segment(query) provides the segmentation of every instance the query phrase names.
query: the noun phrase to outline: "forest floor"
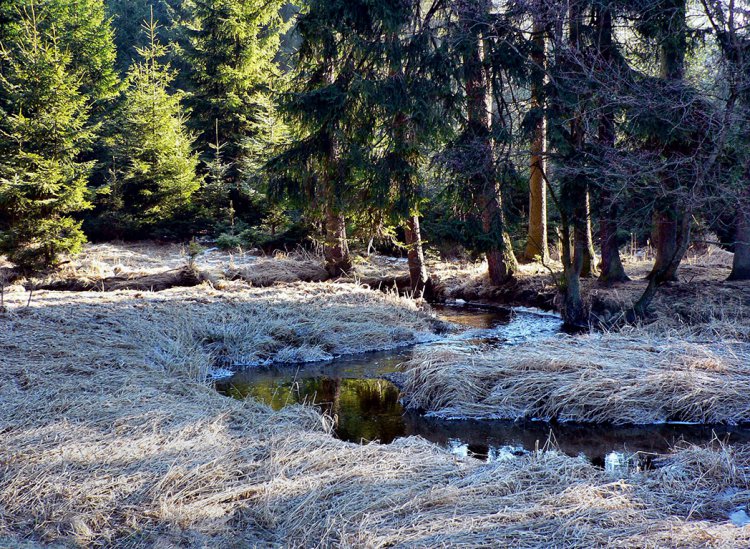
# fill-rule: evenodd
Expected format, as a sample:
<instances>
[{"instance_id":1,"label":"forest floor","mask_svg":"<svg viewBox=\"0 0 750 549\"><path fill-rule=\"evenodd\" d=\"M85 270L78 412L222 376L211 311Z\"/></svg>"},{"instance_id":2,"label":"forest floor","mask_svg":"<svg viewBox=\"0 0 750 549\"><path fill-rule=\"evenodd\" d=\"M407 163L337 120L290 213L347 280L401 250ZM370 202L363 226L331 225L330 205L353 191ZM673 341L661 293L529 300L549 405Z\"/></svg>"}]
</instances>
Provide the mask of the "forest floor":
<instances>
[{"instance_id":1,"label":"forest floor","mask_svg":"<svg viewBox=\"0 0 750 549\"><path fill-rule=\"evenodd\" d=\"M5 287L0 323L0 404L0 547L83 546L169 547L186 546L512 546L516 547L669 546L747 547L750 543L750 527L736 527L728 516L750 505L750 447L679 447L650 471L611 474L580 459L549 450L494 463L459 457L420 439L402 439L390 445L346 443L331 436L332 421L311 407L293 406L278 412L251 400L239 401L220 396L207 381L209 370L222 366L317 359L429 340L445 328L419 303L349 282L301 282L321 273L315 257L256 258L211 252L195 259L196 278L155 293L143 284L145 276L153 284L167 273L193 271L180 247L129 246L93 246L55 279L20 281ZM701 368L728 392L747 366L721 355L722 362L686 363L686 370ZM657 344L630 333L631 348L607 341L617 335L601 335L601 348L622 363L635 352L629 375L647 362L639 347ZM690 333L708 345L713 325L730 342L743 342L745 322L720 322L714 314ZM533 379L569 383L567 357L581 354L581 348L565 347L549 361L560 365L554 377L538 371ZM735 387L732 414L744 414L749 391L744 377ZM478 266L454 267L456 281L482 284ZM79 285L44 291L42 287L82 280L109 291L78 291ZM453 372L454 386L491 383L481 376L471 379L460 369ZM665 366L690 355L676 346L658 357ZM714 418L728 402L719 397L699 408ZM403 270L402 262L377 259L376 269ZM589 387L586 399L612 390L612 386ZM720 285L718 274L688 284ZM648 391L649 399L660 398L658 383ZM361 280L376 268L359 266ZM710 400L703 385L701 391L685 393ZM672 327L682 323L658 325L682 338ZM560 414L549 406L538 413Z\"/></svg>"},{"instance_id":2,"label":"forest floor","mask_svg":"<svg viewBox=\"0 0 750 549\"><path fill-rule=\"evenodd\" d=\"M318 255L300 251L267 256L226 252L213 248L201 251L191 260L188 247L145 243L88 245L83 252L52 275L33 279L15 279L0 258L0 281L13 286L22 285L27 288L70 291L105 291L124 290L160 291L168 288L196 286L206 281L220 287L230 281L245 281L259 288L280 283L325 281L329 278ZM731 270L732 255L714 246L688 253L680 269L680 282L671 284L659 290L653 304L654 318L688 324L706 322L727 313L736 318L750 320L750 282L726 282ZM440 300L457 300L537 307L549 310L559 309L557 281L562 268L559 262L522 264L514 282L502 287L490 286L486 273L486 265L480 262L428 260L429 270L435 280L436 298ZM601 285L595 278L583 279L583 294L588 305L596 314L610 314L632 304L647 286L646 277L654 261L644 249L635 254L624 256L623 261L631 281L610 286ZM368 258L357 257L351 273L336 282L350 282L384 290L408 288L408 268L405 259L374 255Z\"/></svg>"}]
</instances>

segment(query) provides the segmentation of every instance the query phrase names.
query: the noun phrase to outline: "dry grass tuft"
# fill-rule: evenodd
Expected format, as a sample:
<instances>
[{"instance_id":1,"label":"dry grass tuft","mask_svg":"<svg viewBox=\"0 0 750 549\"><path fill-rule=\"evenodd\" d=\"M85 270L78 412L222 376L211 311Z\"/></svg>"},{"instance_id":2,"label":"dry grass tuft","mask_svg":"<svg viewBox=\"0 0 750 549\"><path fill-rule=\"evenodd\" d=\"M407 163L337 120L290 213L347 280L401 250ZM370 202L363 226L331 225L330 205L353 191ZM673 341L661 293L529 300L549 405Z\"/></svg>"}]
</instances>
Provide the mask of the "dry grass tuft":
<instances>
[{"instance_id":1,"label":"dry grass tuft","mask_svg":"<svg viewBox=\"0 0 750 549\"><path fill-rule=\"evenodd\" d=\"M242 267L228 270L227 274L229 278L243 280L260 287L270 286L276 283L311 282L321 282L329 279L329 275L324 266L323 258L302 249L292 253L278 253L271 257L258 258Z\"/></svg>"},{"instance_id":2,"label":"dry grass tuft","mask_svg":"<svg viewBox=\"0 0 750 549\"><path fill-rule=\"evenodd\" d=\"M712 424L750 421L750 347L748 343L726 340L699 340L682 331L656 335L653 328L633 328L626 332L557 337L536 342L523 348L507 347L479 353L456 350L425 350L405 366L405 393L410 407L427 410L439 416L452 417L532 418L619 424L648 424L669 421L683 421Z\"/></svg>"},{"instance_id":3,"label":"dry grass tuft","mask_svg":"<svg viewBox=\"0 0 750 549\"><path fill-rule=\"evenodd\" d=\"M226 293L206 287L188 290L170 290L159 294L40 292L27 308L22 294L10 296L0 327L0 367L7 381L0 388L3 411L0 424L0 537L29 536L41 542L65 541L83 546L122 544L150 546L163 539L181 540L189 546L221 545L225 541L266 544L273 536L262 528L238 526L234 512L258 496L264 463L272 450L272 440L327 433L331 423L311 408L291 408L278 413L253 402L242 403L221 397L204 384L204 374L216 357L218 344L227 356L282 359L296 349L296 358L304 358L296 345L317 352L324 348L333 353L357 352L411 341L429 334L430 320L409 301L344 285L291 286L282 290L254 289L235 282ZM375 314L384 324L372 323Z\"/></svg>"}]
</instances>

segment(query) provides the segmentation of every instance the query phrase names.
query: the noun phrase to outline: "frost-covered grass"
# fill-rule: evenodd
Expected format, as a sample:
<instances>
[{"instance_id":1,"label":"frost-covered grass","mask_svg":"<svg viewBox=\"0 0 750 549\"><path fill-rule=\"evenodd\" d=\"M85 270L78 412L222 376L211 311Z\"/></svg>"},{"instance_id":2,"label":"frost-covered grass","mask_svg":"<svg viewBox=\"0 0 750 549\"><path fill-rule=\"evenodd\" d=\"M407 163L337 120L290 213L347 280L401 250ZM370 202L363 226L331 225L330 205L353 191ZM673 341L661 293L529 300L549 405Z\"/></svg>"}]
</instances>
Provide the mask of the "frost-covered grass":
<instances>
[{"instance_id":1,"label":"frost-covered grass","mask_svg":"<svg viewBox=\"0 0 750 549\"><path fill-rule=\"evenodd\" d=\"M405 439L388 446L350 444L331 437L331 421L312 408L296 406L276 412L261 404L222 397L204 382L205 370L221 356L230 360L281 359L295 353L360 351L430 336L432 322L413 302L346 284L298 284L259 289L239 282L160 292L37 292L27 309L27 294L16 289L6 298L7 311L0 314L0 546L32 548L54 545L90 547L384 547L388 546L639 547L684 546L747 547L750 543L750 529L734 527L727 519L732 511L750 504L750 452L744 447L683 448L662 460L659 470L617 478L583 460L550 451L487 464L470 458L460 459L422 439Z\"/></svg>"},{"instance_id":2,"label":"frost-covered grass","mask_svg":"<svg viewBox=\"0 0 750 549\"><path fill-rule=\"evenodd\" d=\"M477 353L454 349L424 349L405 366L404 390L409 406L447 417L521 418L619 424L649 424L673 421L708 424L749 422L750 418L750 341L724 338L719 331L708 335L704 326L698 334L694 329L671 330L655 325L616 332L546 338L517 347L505 347ZM727 324L727 331L734 332L732 325Z\"/></svg>"}]
</instances>

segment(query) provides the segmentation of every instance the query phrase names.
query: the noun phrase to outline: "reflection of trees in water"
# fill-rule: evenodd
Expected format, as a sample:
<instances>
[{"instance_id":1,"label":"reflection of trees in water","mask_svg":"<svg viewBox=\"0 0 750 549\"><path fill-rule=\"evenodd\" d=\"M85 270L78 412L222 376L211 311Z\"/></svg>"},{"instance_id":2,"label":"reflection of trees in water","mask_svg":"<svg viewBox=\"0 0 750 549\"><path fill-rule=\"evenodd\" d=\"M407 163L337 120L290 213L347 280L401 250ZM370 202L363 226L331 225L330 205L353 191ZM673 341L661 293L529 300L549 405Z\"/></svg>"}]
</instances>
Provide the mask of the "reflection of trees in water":
<instances>
[{"instance_id":1,"label":"reflection of trees in water","mask_svg":"<svg viewBox=\"0 0 750 549\"><path fill-rule=\"evenodd\" d=\"M387 444L399 436L403 436L405 432L402 416L403 410L399 402L399 390L389 382L384 380L343 380L338 408L339 412L339 419L336 431L340 438L354 442L378 440Z\"/></svg>"},{"instance_id":2,"label":"reflection of trees in water","mask_svg":"<svg viewBox=\"0 0 750 549\"><path fill-rule=\"evenodd\" d=\"M614 451L630 454L635 452L652 453L665 453L681 441L698 444L706 444L716 437L736 444L750 442L750 430L718 426L679 425L621 426L581 424L549 424L545 422L485 420L459 420L449 421L422 416L412 411L404 415L406 433L410 436L420 436L443 446L449 446L451 441L459 440L468 446L468 451L480 457L486 457L492 448L511 447L523 448L529 451L545 447L548 441L555 447L570 456L585 455L597 465L604 466L604 457Z\"/></svg>"},{"instance_id":3,"label":"reflection of trees in water","mask_svg":"<svg viewBox=\"0 0 750 549\"><path fill-rule=\"evenodd\" d=\"M691 426L662 425L646 427L621 427L569 424L552 425L538 422L486 421L471 420L447 421L425 417L413 412L405 414L399 401L400 394L395 386L383 379L346 379L320 376L295 380L263 379L217 383L217 389L224 394L240 399L249 397L270 404L275 410L294 403L316 404L325 413L337 419L336 434L342 439L354 442L378 440L388 444L398 437L416 435L446 447L453 441L460 441L470 453L485 459L493 449L510 446L533 450L537 447L544 447L551 434L555 445L569 455L584 454L603 466L605 456L613 451L630 453L639 451L661 453L682 439L691 442L708 443L716 433L721 439L731 432L730 441L734 443L750 441L750 431L743 429Z\"/></svg>"},{"instance_id":4,"label":"reflection of trees in water","mask_svg":"<svg viewBox=\"0 0 750 549\"><path fill-rule=\"evenodd\" d=\"M350 379L319 377L280 382L272 380L240 383L235 380L233 384L217 385L217 389L225 395L240 399L252 398L270 405L277 410L289 404L313 404L336 420L336 433L342 439L355 442L378 440L384 443L390 443L396 438L405 434L405 428L402 417L403 409L399 401L400 394L398 389L389 381L378 379Z\"/></svg>"}]
</instances>

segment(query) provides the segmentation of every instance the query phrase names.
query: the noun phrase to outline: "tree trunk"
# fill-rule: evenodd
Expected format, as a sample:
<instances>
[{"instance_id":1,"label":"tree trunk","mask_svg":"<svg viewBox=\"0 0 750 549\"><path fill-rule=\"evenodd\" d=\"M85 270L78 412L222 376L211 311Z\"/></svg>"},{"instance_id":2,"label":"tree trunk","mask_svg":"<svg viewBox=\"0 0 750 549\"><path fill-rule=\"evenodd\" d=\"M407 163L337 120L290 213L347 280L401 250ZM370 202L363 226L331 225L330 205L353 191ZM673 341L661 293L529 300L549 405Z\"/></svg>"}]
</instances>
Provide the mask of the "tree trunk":
<instances>
[{"instance_id":1,"label":"tree trunk","mask_svg":"<svg viewBox=\"0 0 750 549\"><path fill-rule=\"evenodd\" d=\"M401 211L401 215L406 214L407 220L405 224L405 236L408 249L408 264L410 275L411 289L415 297L425 297L425 293L430 290L430 280L425 261L418 208L419 198L419 185L414 176L417 171L418 155L413 152L418 149L415 145L415 134L412 122L407 113L399 110L395 115L393 121L394 156L398 159L396 163L402 167L392 172L393 182L400 196L400 203L411 210L407 212ZM391 76L403 81L404 77L404 69L403 60L396 55L391 61ZM398 34L390 34L389 41L394 45L398 40Z\"/></svg>"},{"instance_id":2,"label":"tree trunk","mask_svg":"<svg viewBox=\"0 0 750 549\"><path fill-rule=\"evenodd\" d=\"M622 263L619 251L618 229L619 208L606 188L606 184L599 191L600 216L600 237L601 257L599 281L604 284L612 284L629 280ZM609 69L613 61L613 28L612 13L610 7L604 4L599 6L597 14L598 40L599 53L604 70ZM607 151L615 149L616 139L614 113L611 107L604 105L599 122L599 131L598 140L603 152L602 157L605 160Z\"/></svg>"},{"instance_id":3,"label":"tree trunk","mask_svg":"<svg viewBox=\"0 0 750 549\"><path fill-rule=\"evenodd\" d=\"M602 203L604 208L605 214L600 220L601 257L599 281L604 284L613 284L630 280L625 271L619 252L618 225L617 221L619 210L616 204L611 204L609 196L603 193L602 198Z\"/></svg>"},{"instance_id":4,"label":"tree trunk","mask_svg":"<svg viewBox=\"0 0 750 549\"><path fill-rule=\"evenodd\" d=\"M405 231L406 240L408 247L408 263L410 275L411 288L415 297L425 297L430 281L425 261L421 232L419 216L413 215L406 224Z\"/></svg>"},{"instance_id":5,"label":"tree trunk","mask_svg":"<svg viewBox=\"0 0 750 549\"><path fill-rule=\"evenodd\" d=\"M563 238L562 258L564 270L564 278L562 314L565 325L573 327L583 327L588 325L588 315L582 298L580 280L587 248L588 214L587 185L578 177L563 179L560 191L561 214L563 222L562 234ZM569 42L572 49L577 50L580 44L581 20L581 1L571 0L569 7ZM569 137L571 148L575 151L582 150L584 139L584 130L580 113L572 113ZM572 253L570 248L571 230L573 233L574 241Z\"/></svg>"},{"instance_id":6,"label":"tree trunk","mask_svg":"<svg viewBox=\"0 0 750 549\"><path fill-rule=\"evenodd\" d=\"M504 225L501 205L497 199L491 196L485 196L480 199L482 211L482 226L484 234L490 234L501 239L500 245L494 246L486 252L490 282L494 285L501 285L510 281L518 270L518 264L512 248L509 236L503 230Z\"/></svg>"},{"instance_id":7,"label":"tree trunk","mask_svg":"<svg viewBox=\"0 0 750 549\"><path fill-rule=\"evenodd\" d=\"M565 325L571 327L580 328L588 325L588 315L582 298L580 281L586 249L585 225L580 222L581 218L577 216L580 221L573 226L574 240L572 251L570 245L563 246L562 255L564 270L564 286L562 314ZM571 239L571 227L569 223L563 223L563 240L569 243Z\"/></svg>"},{"instance_id":8,"label":"tree trunk","mask_svg":"<svg viewBox=\"0 0 750 549\"><path fill-rule=\"evenodd\" d=\"M737 215L736 235L735 237L733 269L729 277L731 281L750 280L750 204L744 204L744 208L741 207Z\"/></svg>"},{"instance_id":9,"label":"tree trunk","mask_svg":"<svg viewBox=\"0 0 750 549\"><path fill-rule=\"evenodd\" d=\"M653 239L656 245L656 253L655 266L647 278L651 279L656 277L665 282L677 280L677 271L683 256L676 256L681 247L678 241L678 228L685 214L682 205L670 203L663 203L655 205L654 218ZM665 6L671 16L663 29L664 37L661 42L660 51L661 64L660 77L667 81L679 81L684 79L687 44L686 0L669 0L669 6ZM668 189L675 187L670 174L664 174L664 186ZM667 149L666 154L671 153Z\"/></svg>"},{"instance_id":10,"label":"tree trunk","mask_svg":"<svg viewBox=\"0 0 750 549\"><path fill-rule=\"evenodd\" d=\"M590 197L590 193L587 188L585 199L585 214L586 222L585 239L586 247L583 261L583 265L581 275L586 278L596 277L598 273L596 268L597 260L595 248L593 240L591 203Z\"/></svg>"},{"instance_id":11,"label":"tree trunk","mask_svg":"<svg viewBox=\"0 0 750 549\"><path fill-rule=\"evenodd\" d=\"M472 153L481 159L477 163L482 165L471 166L472 174L469 180L470 187L480 210L479 214L483 231L483 251L487 254L490 280L495 285L503 284L511 279L516 271L517 265L512 249L508 247L509 239L506 237L501 194L494 178L494 163L491 130L490 110L487 104L489 88L482 60L483 46L479 22L484 19L490 8L490 0L475 0L462 7L459 14L467 43L464 55L464 75L466 91L468 125L466 131L472 142Z\"/></svg>"},{"instance_id":12,"label":"tree trunk","mask_svg":"<svg viewBox=\"0 0 750 549\"><path fill-rule=\"evenodd\" d=\"M344 215L336 211L329 206L326 213L326 221L325 228L326 230L324 252L326 263L326 269L331 277L336 277L340 276L350 269L351 265L346 230L346 223Z\"/></svg>"},{"instance_id":13,"label":"tree trunk","mask_svg":"<svg viewBox=\"0 0 750 549\"><path fill-rule=\"evenodd\" d=\"M690 241L691 225L691 216L688 214L684 214L678 223L672 223L674 233L675 251L670 261L663 262L659 270L656 269L651 273L649 283L643 294L635 304L633 308L626 316L627 321L631 322L645 318L648 313L648 309L659 287L665 283L673 279L679 266L681 260L687 250Z\"/></svg>"},{"instance_id":14,"label":"tree trunk","mask_svg":"<svg viewBox=\"0 0 750 549\"><path fill-rule=\"evenodd\" d=\"M326 264L326 269L331 277L336 277L340 276L350 269L351 265L346 230L346 221L339 205L340 198L337 191L337 184L342 179L340 155L341 156L339 141L335 126L329 129L327 159L323 181L323 193L325 197L325 230L324 253ZM335 54L329 54L326 72L327 83L332 86L335 82Z\"/></svg>"},{"instance_id":15,"label":"tree trunk","mask_svg":"<svg viewBox=\"0 0 750 549\"><path fill-rule=\"evenodd\" d=\"M677 269L679 265L679 259L674 267L669 267L674 263L678 253L678 220L674 214L661 210L656 210L653 215L653 225L652 240L656 250L656 255L654 267L647 277L649 280L657 276L661 278L662 282L673 282L677 280Z\"/></svg>"},{"instance_id":16,"label":"tree trunk","mask_svg":"<svg viewBox=\"0 0 750 549\"><path fill-rule=\"evenodd\" d=\"M529 185L530 189L529 208L529 226L525 257L529 261L540 260L545 264L549 259L547 225L547 193L545 177L546 131L543 94L546 57L545 48L545 30L544 23L539 14L535 14L533 22L533 43L534 51L532 55L533 69L535 73L531 88L531 108L537 111L538 120L534 129L533 140L531 146L531 168Z\"/></svg>"}]
</instances>

